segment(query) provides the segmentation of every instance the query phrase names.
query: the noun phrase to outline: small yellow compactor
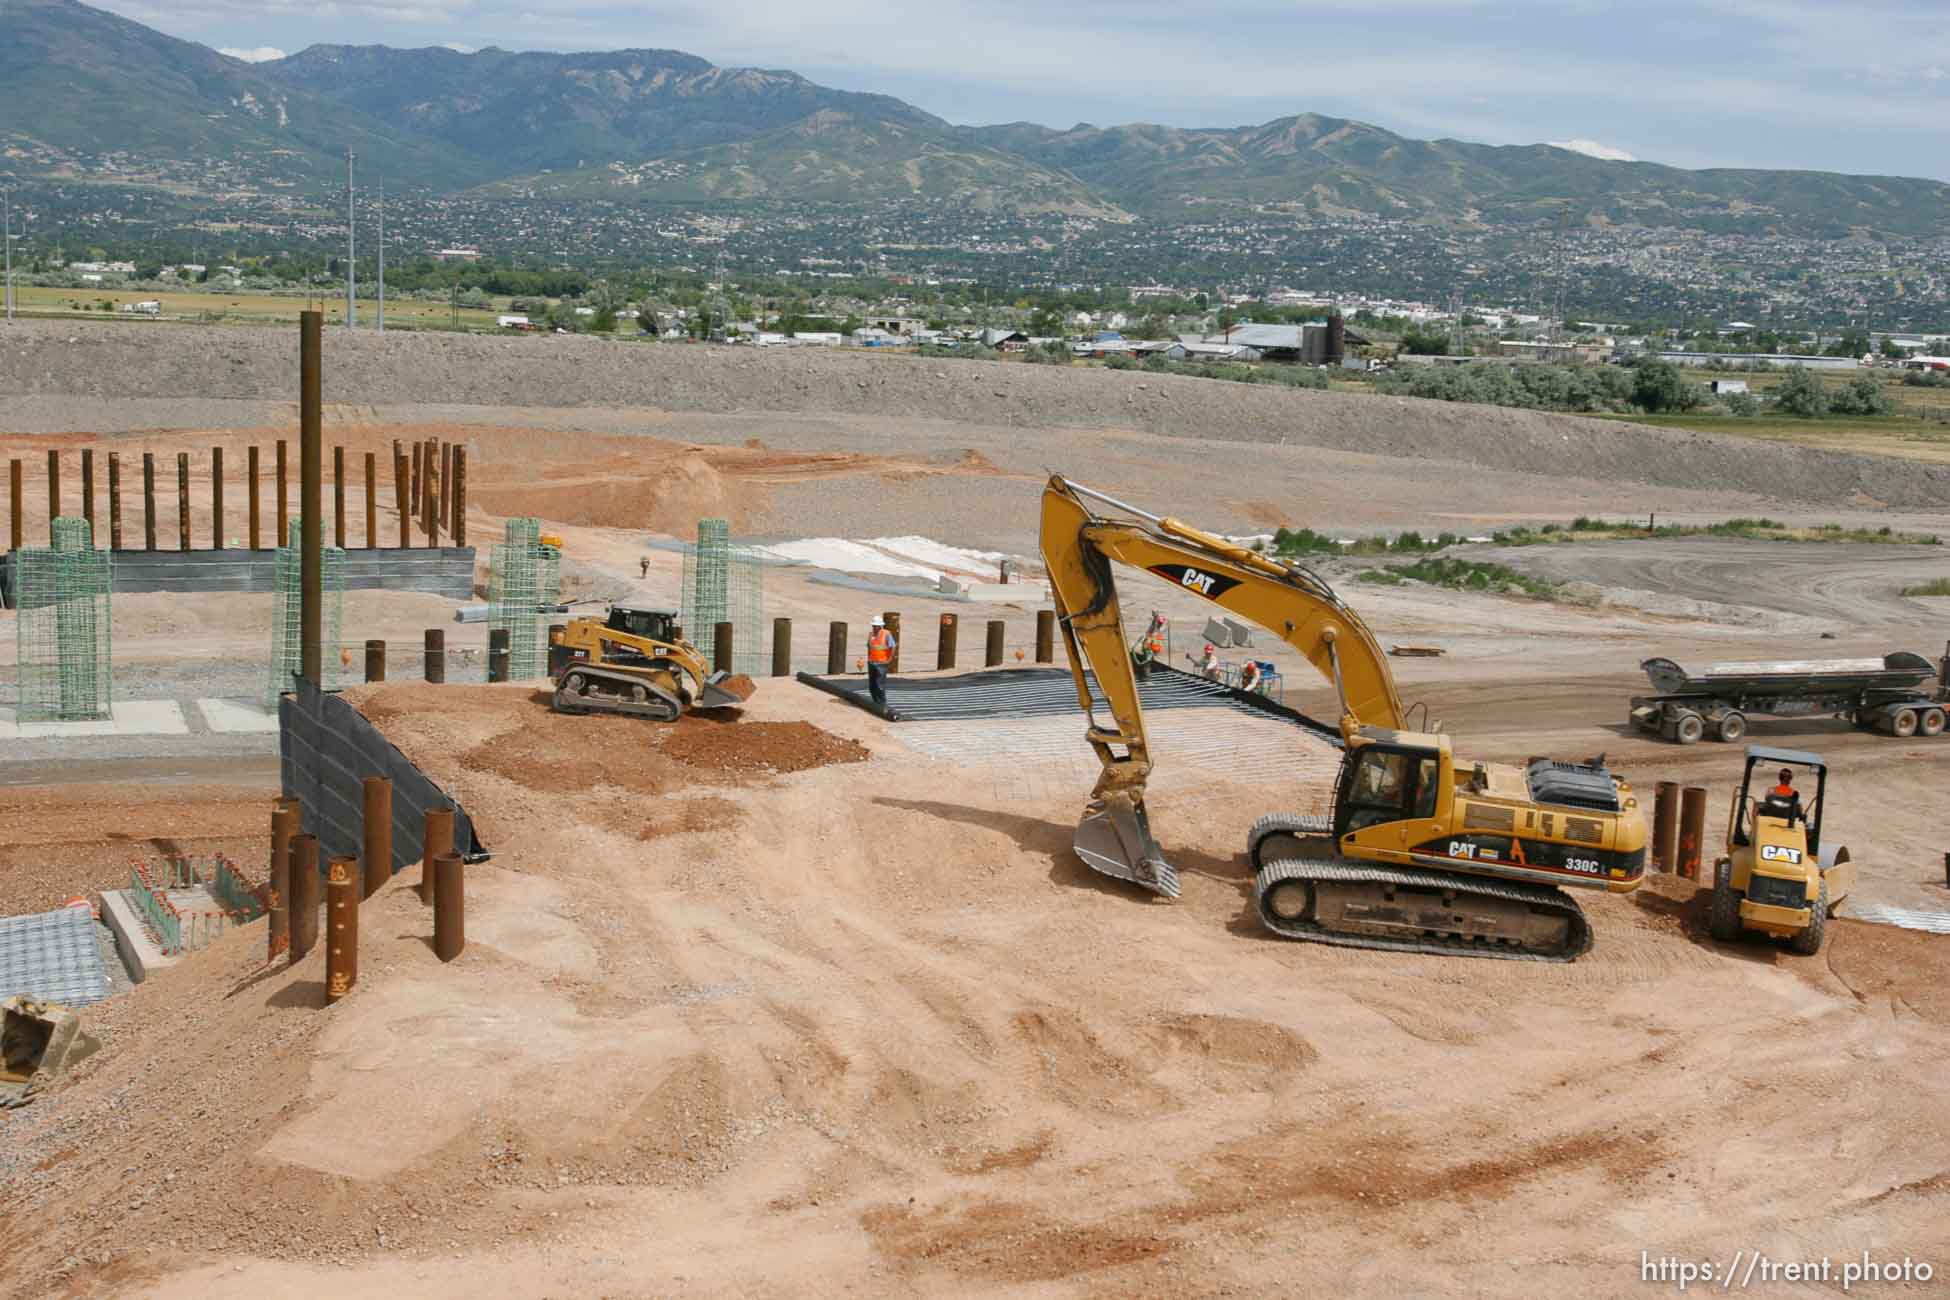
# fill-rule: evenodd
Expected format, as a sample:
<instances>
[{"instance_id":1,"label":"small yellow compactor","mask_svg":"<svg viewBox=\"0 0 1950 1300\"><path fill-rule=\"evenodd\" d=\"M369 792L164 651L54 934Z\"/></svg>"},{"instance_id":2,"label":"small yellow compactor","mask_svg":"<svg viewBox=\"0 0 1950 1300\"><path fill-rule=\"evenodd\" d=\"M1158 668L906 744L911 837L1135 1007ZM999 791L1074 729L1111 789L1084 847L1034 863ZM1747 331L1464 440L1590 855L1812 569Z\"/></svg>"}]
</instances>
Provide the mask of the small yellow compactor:
<instances>
[{"instance_id":1,"label":"small yellow compactor","mask_svg":"<svg viewBox=\"0 0 1950 1300\"><path fill-rule=\"evenodd\" d=\"M1810 956L1821 949L1828 914L1856 884L1858 870L1846 847L1824 841L1822 831L1827 771L1825 761L1813 753L1761 746L1748 747L1743 779L1729 813L1726 853L1716 861L1709 919L1713 938L1731 942L1751 933L1785 940L1793 951ZM1813 778L1812 798L1805 801L1792 776L1798 770Z\"/></svg>"}]
</instances>

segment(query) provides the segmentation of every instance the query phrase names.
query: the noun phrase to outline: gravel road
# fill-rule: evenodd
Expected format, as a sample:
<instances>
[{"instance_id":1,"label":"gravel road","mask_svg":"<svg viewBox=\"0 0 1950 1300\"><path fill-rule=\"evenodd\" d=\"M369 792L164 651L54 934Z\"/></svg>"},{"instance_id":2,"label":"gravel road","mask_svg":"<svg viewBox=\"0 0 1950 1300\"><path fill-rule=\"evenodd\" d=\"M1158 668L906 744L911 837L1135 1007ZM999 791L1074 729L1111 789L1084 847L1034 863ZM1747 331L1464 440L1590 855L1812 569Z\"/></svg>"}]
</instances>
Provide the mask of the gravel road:
<instances>
[{"instance_id":1,"label":"gravel road","mask_svg":"<svg viewBox=\"0 0 1950 1300\"><path fill-rule=\"evenodd\" d=\"M1008 427L1121 429L1200 440L1312 447L1499 471L1725 491L1756 488L1784 501L1924 510L1950 503L1950 468L1547 413L1345 393L1309 392L1140 373L865 354L851 351L636 344L575 336L496 337L363 333L330 335L326 351L326 399L353 407L402 403L489 406L632 407L674 412L763 412L965 420ZM297 351L291 330L36 321L16 323L0 334L0 392L14 398L205 399L288 402L296 391Z\"/></svg>"},{"instance_id":2,"label":"gravel road","mask_svg":"<svg viewBox=\"0 0 1950 1300\"><path fill-rule=\"evenodd\" d=\"M1950 547L1779 542L1713 538L1582 542L1538 546L1469 548L1469 557L1499 563L1535 576L1727 606L1741 606L1853 626L1912 625L1937 617L1936 602L1908 599L1896 593L1906 586L1950 575Z\"/></svg>"}]
</instances>

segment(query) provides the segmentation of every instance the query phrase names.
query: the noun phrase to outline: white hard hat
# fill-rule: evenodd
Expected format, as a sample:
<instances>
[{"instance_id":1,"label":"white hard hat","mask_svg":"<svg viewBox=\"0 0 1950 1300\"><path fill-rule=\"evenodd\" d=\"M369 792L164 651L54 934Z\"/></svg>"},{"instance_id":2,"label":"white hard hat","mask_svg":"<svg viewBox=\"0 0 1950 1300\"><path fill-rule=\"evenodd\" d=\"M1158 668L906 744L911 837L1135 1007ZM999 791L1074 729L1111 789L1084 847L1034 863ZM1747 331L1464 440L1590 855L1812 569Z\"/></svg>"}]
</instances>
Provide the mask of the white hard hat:
<instances>
[{"instance_id":1,"label":"white hard hat","mask_svg":"<svg viewBox=\"0 0 1950 1300\"><path fill-rule=\"evenodd\" d=\"M883 617L879 616L875 616L871 619L870 626L875 627L883 627L885 622Z\"/></svg>"}]
</instances>

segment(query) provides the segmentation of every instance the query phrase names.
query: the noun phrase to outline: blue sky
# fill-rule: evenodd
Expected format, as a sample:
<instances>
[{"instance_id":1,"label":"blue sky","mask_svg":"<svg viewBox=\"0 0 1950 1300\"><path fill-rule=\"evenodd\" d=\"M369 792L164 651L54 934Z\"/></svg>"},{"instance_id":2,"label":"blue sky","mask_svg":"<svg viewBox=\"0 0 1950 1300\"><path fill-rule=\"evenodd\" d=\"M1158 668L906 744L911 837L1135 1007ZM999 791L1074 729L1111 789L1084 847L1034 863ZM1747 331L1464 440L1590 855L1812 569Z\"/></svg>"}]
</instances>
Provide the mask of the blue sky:
<instances>
[{"instance_id":1,"label":"blue sky","mask_svg":"<svg viewBox=\"0 0 1950 1300\"><path fill-rule=\"evenodd\" d=\"M1361 119L1413 136L1514 143L1579 140L1671 165L1783 167L1950 178L1950 7L1937 0L1616 0L1360 0L1230 0L1222 5L1153 0L1067 5L999 5L990 0L713 0L712 4L650 0L93 0L96 4L175 35L233 51L295 51L316 42L554 50L675 47L723 65L787 68L834 87L889 93L955 122L1034 121L1057 126L1149 121L1185 126L1239 126L1307 110Z\"/></svg>"}]
</instances>

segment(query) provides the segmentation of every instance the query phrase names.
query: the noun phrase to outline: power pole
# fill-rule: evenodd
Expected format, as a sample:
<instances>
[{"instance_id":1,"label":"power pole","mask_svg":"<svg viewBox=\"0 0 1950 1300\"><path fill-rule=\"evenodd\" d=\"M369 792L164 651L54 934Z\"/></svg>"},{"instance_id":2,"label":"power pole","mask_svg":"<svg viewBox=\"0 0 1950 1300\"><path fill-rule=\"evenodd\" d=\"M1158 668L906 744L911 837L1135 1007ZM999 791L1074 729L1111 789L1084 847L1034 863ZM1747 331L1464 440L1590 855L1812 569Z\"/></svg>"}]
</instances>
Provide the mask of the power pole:
<instances>
[{"instance_id":1,"label":"power pole","mask_svg":"<svg viewBox=\"0 0 1950 1300\"><path fill-rule=\"evenodd\" d=\"M346 274L346 313L345 326L349 331L355 327L355 283L356 271L354 162L356 155L348 148L347 155L348 241L348 250Z\"/></svg>"},{"instance_id":2,"label":"power pole","mask_svg":"<svg viewBox=\"0 0 1950 1300\"><path fill-rule=\"evenodd\" d=\"M0 192L0 218L4 218L4 226L0 228L0 242L5 245L4 300L6 320L14 320L14 298L11 265L11 246L13 238L11 230L11 188Z\"/></svg>"},{"instance_id":3,"label":"power pole","mask_svg":"<svg viewBox=\"0 0 1950 1300\"><path fill-rule=\"evenodd\" d=\"M384 333L385 280L383 175L378 184L378 236L379 242L378 267L377 330Z\"/></svg>"}]
</instances>

